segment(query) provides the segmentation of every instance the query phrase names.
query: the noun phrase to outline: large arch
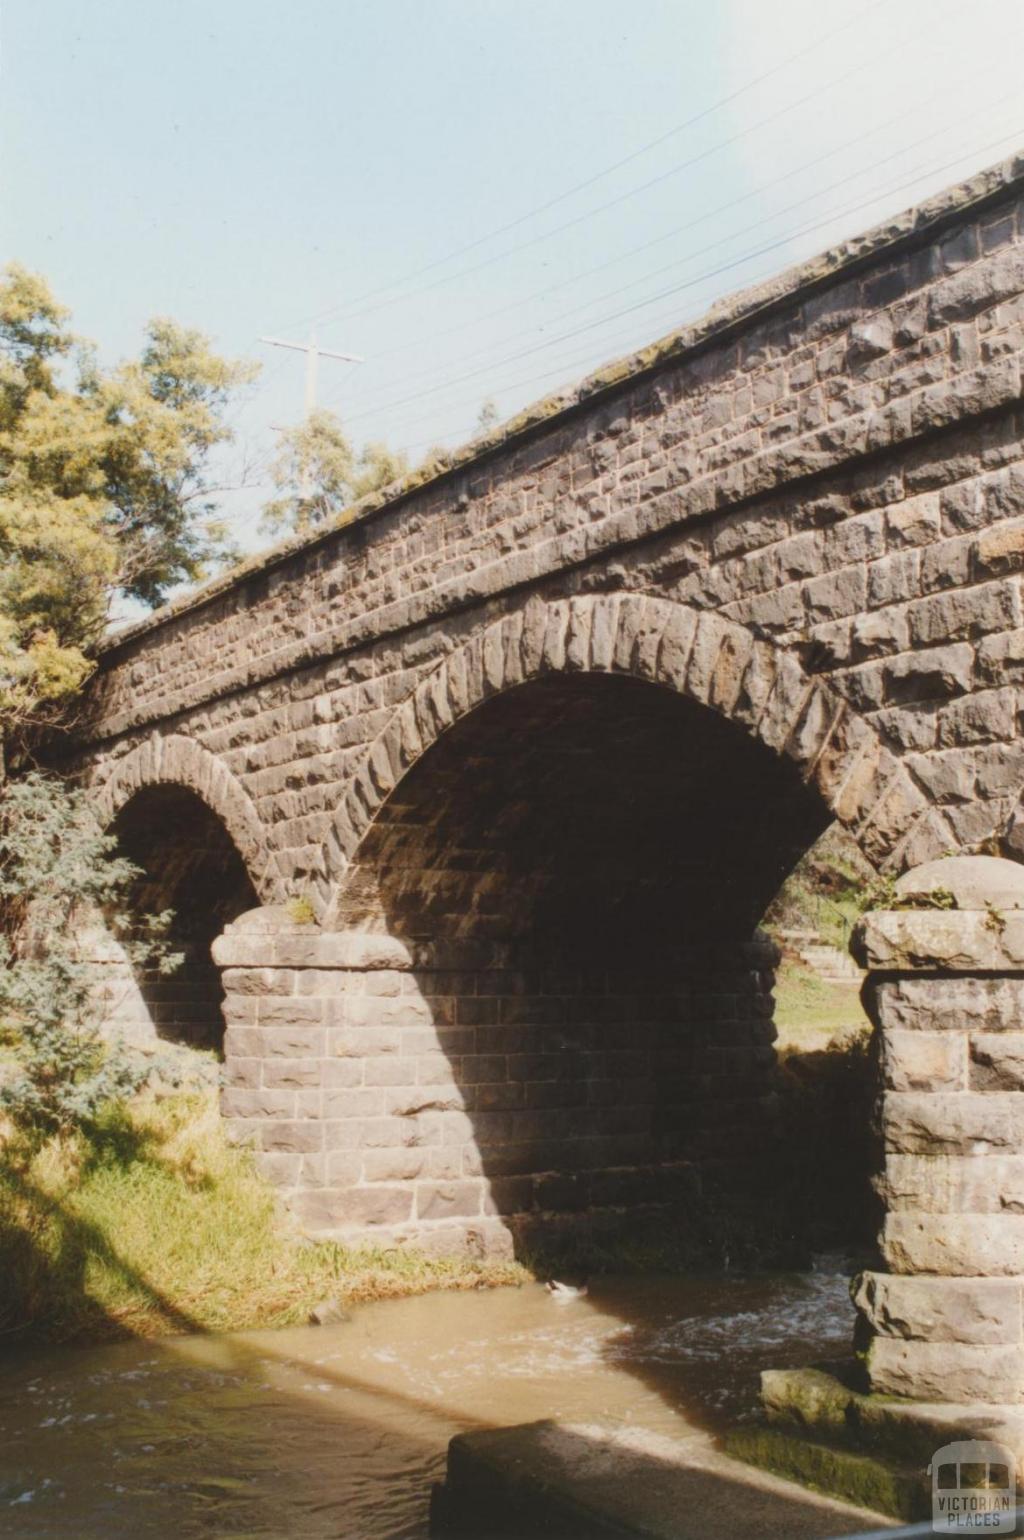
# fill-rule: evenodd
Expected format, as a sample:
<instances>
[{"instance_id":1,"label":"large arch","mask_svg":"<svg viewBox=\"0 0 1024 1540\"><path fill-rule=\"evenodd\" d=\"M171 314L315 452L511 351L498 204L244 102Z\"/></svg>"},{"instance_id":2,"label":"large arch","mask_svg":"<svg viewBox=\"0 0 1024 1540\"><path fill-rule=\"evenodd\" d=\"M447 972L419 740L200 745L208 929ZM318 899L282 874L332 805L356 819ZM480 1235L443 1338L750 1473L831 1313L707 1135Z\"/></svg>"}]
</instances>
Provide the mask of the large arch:
<instances>
[{"instance_id":1,"label":"large arch","mask_svg":"<svg viewBox=\"0 0 1024 1540\"><path fill-rule=\"evenodd\" d=\"M302 1047L325 1052L326 1176L321 1190L301 1193L300 1212L334 1226L412 1223L416 1235L505 1224L526 1243L578 1220L630 1224L638 1210L665 1210L702 1184L724 1204L760 1206L775 1177L769 1155L774 1088L772 997L776 951L756 923L793 864L838 814L879 861L899 859L925 802L875 736L793 659L721 617L630 595L531 603L489 626L424 680L377 739L325 845L326 921L315 946L340 972L317 979ZM305 1180L295 1148L262 1130L271 1163L299 1185ZM229 1101L233 1115L260 1115L244 1086ZM315 943L282 938L278 960L309 950ZM257 1040L247 1023L231 1039L243 1057ZM255 959L255 943L231 943Z\"/></svg>"},{"instance_id":2,"label":"large arch","mask_svg":"<svg viewBox=\"0 0 1024 1540\"><path fill-rule=\"evenodd\" d=\"M658 684L725 717L770 750L790 760L836 818L849 828L874 866L902 868L941 853L947 840L926 799L907 771L835 690L806 671L794 650L781 648L714 612L646 595L598 595L546 601L535 595L519 610L494 622L452 653L411 693L376 739L335 817L323 845L315 902L324 925L339 924L349 866L384 803L404 776L447 730L490 698L533 680L556 674L618 674Z\"/></svg>"}]
</instances>

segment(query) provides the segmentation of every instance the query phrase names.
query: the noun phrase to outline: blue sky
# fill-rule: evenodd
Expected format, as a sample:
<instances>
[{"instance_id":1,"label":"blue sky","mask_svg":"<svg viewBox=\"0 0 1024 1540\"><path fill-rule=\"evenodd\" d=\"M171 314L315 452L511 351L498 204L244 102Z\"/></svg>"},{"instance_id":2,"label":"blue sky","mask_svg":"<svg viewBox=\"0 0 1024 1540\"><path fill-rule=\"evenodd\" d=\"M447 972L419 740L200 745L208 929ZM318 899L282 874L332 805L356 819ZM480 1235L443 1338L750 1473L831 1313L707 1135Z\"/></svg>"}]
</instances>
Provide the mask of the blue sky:
<instances>
[{"instance_id":1,"label":"blue sky","mask_svg":"<svg viewBox=\"0 0 1024 1540\"><path fill-rule=\"evenodd\" d=\"M242 544L253 545L275 425L302 415L302 359L260 346L261 332L305 338L314 318L323 345L366 355L366 365L321 364L320 399L340 412L356 441L381 437L412 455L471 436L481 401L492 396L502 415L700 313L714 300L872 223L1024 144L1024 96L1018 84L1024 11L1020 0L654 0L289 0L6 0L0 30L3 253L42 271L108 360L137 349L146 317L166 313L209 332L222 350L263 360L263 376L234 413L240 441L223 465L230 480L246 460L252 483L226 500Z\"/></svg>"}]
</instances>

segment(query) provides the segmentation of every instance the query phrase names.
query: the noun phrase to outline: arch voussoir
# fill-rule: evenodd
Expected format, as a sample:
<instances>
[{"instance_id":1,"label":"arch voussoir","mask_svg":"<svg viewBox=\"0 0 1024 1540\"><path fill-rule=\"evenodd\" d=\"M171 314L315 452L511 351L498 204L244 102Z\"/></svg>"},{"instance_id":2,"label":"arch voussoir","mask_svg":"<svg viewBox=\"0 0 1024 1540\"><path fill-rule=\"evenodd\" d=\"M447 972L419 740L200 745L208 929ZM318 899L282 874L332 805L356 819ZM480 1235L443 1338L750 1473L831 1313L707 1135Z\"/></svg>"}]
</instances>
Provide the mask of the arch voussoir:
<instances>
[{"instance_id":1,"label":"arch voussoir","mask_svg":"<svg viewBox=\"0 0 1024 1540\"><path fill-rule=\"evenodd\" d=\"M718 613L644 594L618 593L545 600L533 594L519 610L493 621L451 652L413 690L375 740L334 819L322 850L322 866L335 893L365 834L395 786L446 730L490 697L535 679L563 673L611 672L657 683L730 719L779 755L790 758L837 818L853 831L876 864L884 864L927 811L926 800L876 735L827 684L807 674L797 656L753 634L747 627Z\"/></svg>"},{"instance_id":2,"label":"arch voussoir","mask_svg":"<svg viewBox=\"0 0 1024 1540\"><path fill-rule=\"evenodd\" d=\"M96 815L102 827L108 827L135 794L151 785L170 784L184 787L200 798L223 823L246 867L256 891L265 902L278 901L283 889L272 857L268 857L266 833L253 802L238 779L214 754L183 734L153 735L117 761L97 790Z\"/></svg>"}]
</instances>

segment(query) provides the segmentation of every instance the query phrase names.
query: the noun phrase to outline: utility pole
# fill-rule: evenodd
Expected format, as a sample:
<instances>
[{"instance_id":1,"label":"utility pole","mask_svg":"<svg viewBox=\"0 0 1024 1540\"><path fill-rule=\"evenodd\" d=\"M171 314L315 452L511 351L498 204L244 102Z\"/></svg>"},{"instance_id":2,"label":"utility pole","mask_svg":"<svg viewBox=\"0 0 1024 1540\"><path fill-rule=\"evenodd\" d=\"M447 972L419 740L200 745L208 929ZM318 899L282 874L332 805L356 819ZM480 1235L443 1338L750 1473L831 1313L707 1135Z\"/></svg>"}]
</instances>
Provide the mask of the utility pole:
<instances>
[{"instance_id":1,"label":"utility pole","mask_svg":"<svg viewBox=\"0 0 1024 1540\"><path fill-rule=\"evenodd\" d=\"M320 347L316 340L315 333L311 332L309 341L303 344L267 336L262 336L259 340L266 344L306 353L305 410L307 417L315 409L318 372L318 361L321 356L356 363L365 362L364 357L350 353L331 350Z\"/></svg>"},{"instance_id":2,"label":"utility pole","mask_svg":"<svg viewBox=\"0 0 1024 1540\"><path fill-rule=\"evenodd\" d=\"M315 409L316 401L319 357L325 357L360 364L366 360L361 356L320 347L316 341L315 332L311 331L308 343L304 344L262 335L259 340L263 343L306 353L305 402L305 415L307 420ZM308 501L310 490L308 470L303 470L300 497Z\"/></svg>"}]
</instances>

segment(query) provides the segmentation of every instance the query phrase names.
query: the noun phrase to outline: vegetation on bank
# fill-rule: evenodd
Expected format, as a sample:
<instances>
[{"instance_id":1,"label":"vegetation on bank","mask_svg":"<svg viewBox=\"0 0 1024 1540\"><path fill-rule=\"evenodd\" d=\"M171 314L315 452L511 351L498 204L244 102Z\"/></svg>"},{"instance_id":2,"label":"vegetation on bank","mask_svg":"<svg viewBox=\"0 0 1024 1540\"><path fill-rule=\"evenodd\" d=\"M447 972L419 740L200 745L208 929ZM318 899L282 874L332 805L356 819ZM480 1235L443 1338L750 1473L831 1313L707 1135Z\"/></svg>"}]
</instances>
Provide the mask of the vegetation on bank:
<instances>
[{"instance_id":1,"label":"vegetation on bank","mask_svg":"<svg viewBox=\"0 0 1024 1540\"><path fill-rule=\"evenodd\" d=\"M212 1088L163 1093L145 1092L128 1104L112 1105L90 1128L29 1143L8 1126L0 1140L0 1343L26 1338L66 1341L285 1326L308 1321L312 1310L327 1300L350 1303L429 1291L519 1283L531 1276L520 1265L429 1258L409 1249L346 1248L331 1242L312 1243L285 1226L276 1194L255 1171L250 1154L228 1144Z\"/></svg>"},{"instance_id":2,"label":"vegetation on bank","mask_svg":"<svg viewBox=\"0 0 1024 1540\"><path fill-rule=\"evenodd\" d=\"M780 888L762 920L763 927L785 948L787 936L796 933L813 934L814 938L843 952L847 949L852 928L863 911L867 895L874 891L878 878L853 839L839 823L832 824L799 861Z\"/></svg>"}]
</instances>

